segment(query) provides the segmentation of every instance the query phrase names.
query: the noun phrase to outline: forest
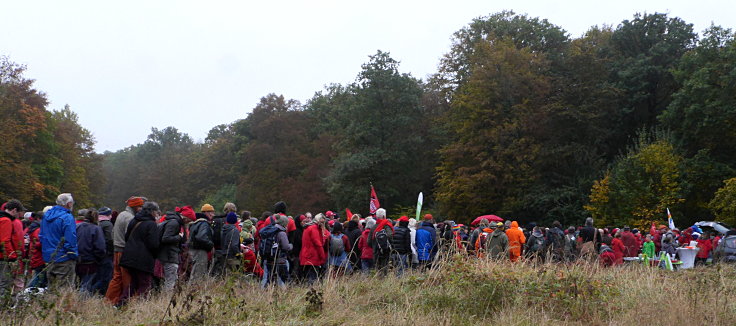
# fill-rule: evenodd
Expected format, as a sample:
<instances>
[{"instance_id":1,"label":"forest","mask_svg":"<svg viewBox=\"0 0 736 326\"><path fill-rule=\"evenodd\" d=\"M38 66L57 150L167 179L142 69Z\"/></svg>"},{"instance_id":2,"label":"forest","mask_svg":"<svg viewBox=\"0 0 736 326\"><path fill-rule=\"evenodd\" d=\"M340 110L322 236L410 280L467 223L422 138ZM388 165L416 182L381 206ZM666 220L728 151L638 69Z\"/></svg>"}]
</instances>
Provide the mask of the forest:
<instances>
[{"instance_id":1,"label":"forest","mask_svg":"<svg viewBox=\"0 0 736 326\"><path fill-rule=\"evenodd\" d=\"M478 215L493 214L522 222L580 224L588 216L596 217L596 225L629 225L641 227L665 222L668 207L677 225L713 219L736 225L736 43L732 30L715 25L697 32L690 23L666 14L637 14L615 26L594 26L577 38L546 19L505 11L474 19L452 35L448 52L443 55L434 74L421 78L402 72L400 63L386 51L376 50L356 72L354 83L328 85L303 102L277 94L267 94L228 124L213 126L202 143L163 121L152 129L146 141L114 152L96 153L93 134L81 125L71 103L58 110L50 109L44 92L34 88L34 81L24 76L25 67L0 56L0 117L3 135L0 139L0 201L17 198L36 211L51 203L59 192L72 192L79 208L105 205L119 210L130 195L144 195L168 210L176 206L211 203L219 210L227 200L258 215L281 199L287 203L291 214L325 211L368 213L371 183L388 215L414 214L418 192L423 192L425 210L443 218L467 223Z\"/></svg>"}]
</instances>

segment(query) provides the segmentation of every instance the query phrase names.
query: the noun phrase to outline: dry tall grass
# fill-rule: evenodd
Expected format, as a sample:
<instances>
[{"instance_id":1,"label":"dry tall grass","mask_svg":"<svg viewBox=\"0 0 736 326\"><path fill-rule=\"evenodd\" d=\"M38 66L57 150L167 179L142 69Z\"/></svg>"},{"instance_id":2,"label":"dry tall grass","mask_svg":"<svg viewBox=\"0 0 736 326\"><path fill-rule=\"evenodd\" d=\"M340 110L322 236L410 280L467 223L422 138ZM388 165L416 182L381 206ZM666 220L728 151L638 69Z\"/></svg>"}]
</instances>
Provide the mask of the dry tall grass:
<instances>
[{"instance_id":1,"label":"dry tall grass","mask_svg":"<svg viewBox=\"0 0 736 326\"><path fill-rule=\"evenodd\" d=\"M102 298L85 298L70 290L58 295L50 295L32 300L27 306L3 310L0 323L20 325L70 324L79 325L256 325L265 324L292 325L473 325L490 323L504 325L736 325L736 301L730 299L730 295L736 292L736 269L731 264L673 272L636 265L602 269L594 264L542 264L498 262L456 256L443 260L438 268L425 272L408 272L403 277L372 275L353 275L336 279L327 279L311 291L307 285L293 285L284 290L275 289L261 290L255 280L229 279L182 287L175 296L159 294L145 300L134 300L125 308L118 310L104 303Z\"/></svg>"}]
</instances>

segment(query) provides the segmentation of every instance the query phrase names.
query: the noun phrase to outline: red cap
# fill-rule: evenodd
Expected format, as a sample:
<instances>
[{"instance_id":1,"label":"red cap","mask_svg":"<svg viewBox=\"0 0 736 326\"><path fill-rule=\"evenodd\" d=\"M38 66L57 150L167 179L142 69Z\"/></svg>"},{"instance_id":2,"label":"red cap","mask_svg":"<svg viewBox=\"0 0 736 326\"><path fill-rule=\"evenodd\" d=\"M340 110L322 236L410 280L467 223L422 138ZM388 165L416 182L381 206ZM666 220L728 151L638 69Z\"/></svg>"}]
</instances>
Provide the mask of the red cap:
<instances>
[{"instance_id":1,"label":"red cap","mask_svg":"<svg viewBox=\"0 0 736 326\"><path fill-rule=\"evenodd\" d=\"M400 222L409 222L409 218L406 216L402 216L397 220Z\"/></svg>"},{"instance_id":2,"label":"red cap","mask_svg":"<svg viewBox=\"0 0 736 326\"><path fill-rule=\"evenodd\" d=\"M429 220L433 219L433 216L431 214L427 214L425 215L424 216L424 220Z\"/></svg>"},{"instance_id":3,"label":"red cap","mask_svg":"<svg viewBox=\"0 0 736 326\"><path fill-rule=\"evenodd\" d=\"M334 212L330 211L327 211L325 214L326 217L331 217L335 215Z\"/></svg>"}]
</instances>

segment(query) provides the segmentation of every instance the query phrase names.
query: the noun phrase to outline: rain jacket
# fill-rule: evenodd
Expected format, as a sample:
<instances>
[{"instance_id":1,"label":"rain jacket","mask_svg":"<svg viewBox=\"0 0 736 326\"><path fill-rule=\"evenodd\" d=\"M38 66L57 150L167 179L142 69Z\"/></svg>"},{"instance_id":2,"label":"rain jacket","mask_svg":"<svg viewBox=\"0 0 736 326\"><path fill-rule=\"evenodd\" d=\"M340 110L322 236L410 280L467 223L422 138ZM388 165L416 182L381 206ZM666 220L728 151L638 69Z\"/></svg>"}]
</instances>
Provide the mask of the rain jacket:
<instances>
[{"instance_id":1,"label":"rain jacket","mask_svg":"<svg viewBox=\"0 0 736 326\"><path fill-rule=\"evenodd\" d=\"M654 257L655 257L656 253L655 249L655 243L652 241L648 241L643 244L643 248L642 252L647 255L650 259Z\"/></svg>"},{"instance_id":2,"label":"rain jacket","mask_svg":"<svg viewBox=\"0 0 736 326\"><path fill-rule=\"evenodd\" d=\"M622 241L618 238L613 238L611 246L614 253L615 259L615 264L621 264L623 263L623 259L626 248Z\"/></svg>"},{"instance_id":3,"label":"rain jacket","mask_svg":"<svg viewBox=\"0 0 736 326\"><path fill-rule=\"evenodd\" d=\"M304 266L321 266L325 264L327 260L327 254L325 250L326 239L323 235L322 228L317 224L312 224L305 229L302 236L302 246L299 258L300 260L300 264Z\"/></svg>"},{"instance_id":4,"label":"rain jacket","mask_svg":"<svg viewBox=\"0 0 736 326\"><path fill-rule=\"evenodd\" d=\"M41 224L41 230L39 236L41 243L44 261L47 263L58 263L77 259L78 254L76 225L75 220L69 210L61 206L57 205L52 208L44 214Z\"/></svg>"},{"instance_id":5,"label":"rain jacket","mask_svg":"<svg viewBox=\"0 0 736 326\"><path fill-rule=\"evenodd\" d=\"M40 228L40 221L33 221L28 228L26 232L29 236L29 251L27 254L30 259L30 268L35 269L44 265L41 243L39 238Z\"/></svg>"},{"instance_id":6,"label":"rain jacket","mask_svg":"<svg viewBox=\"0 0 736 326\"><path fill-rule=\"evenodd\" d=\"M416 241L418 260L421 261L428 261L432 260L437 249L437 234L434 227L432 223L426 221L421 223L421 227L417 229L416 234Z\"/></svg>"},{"instance_id":7,"label":"rain jacket","mask_svg":"<svg viewBox=\"0 0 736 326\"><path fill-rule=\"evenodd\" d=\"M495 258L503 258L504 254L508 248L509 244L509 240L507 236L499 227L494 232L490 234L486 240L486 244L485 249L488 257Z\"/></svg>"},{"instance_id":8,"label":"rain jacket","mask_svg":"<svg viewBox=\"0 0 736 326\"><path fill-rule=\"evenodd\" d=\"M638 256L640 249L640 245L639 241L633 233L629 231L623 231L621 237L621 241L625 248L623 252L623 257L634 257Z\"/></svg>"},{"instance_id":9,"label":"rain jacket","mask_svg":"<svg viewBox=\"0 0 736 326\"><path fill-rule=\"evenodd\" d=\"M603 243L601 246L599 258L599 262L602 267L609 267L615 265L615 262L616 258L614 253L612 249Z\"/></svg>"},{"instance_id":10,"label":"rain jacket","mask_svg":"<svg viewBox=\"0 0 736 326\"><path fill-rule=\"evenodd\" d=\"M120 266L152 274L154 272L155 260L157 256L160 242L159 233L159 229L153 216L140 212L129 224L126 233L126 245L120 260Z\"/></svg>"},{"instance_id":11,"label":"rain jacket","mask_svg":"<svg viewBox=\"0 0 736 326\"><path fill-rule=\"evenodd\" d=\"M97 225L87 222L83 222L76 225L77 231L79 261L83 263L100 263L106 256L106 247L104 235L102 229Z\"/></svg>"},{"instance_id":12,"label":"rain jacket","mask_svg":"<svg viewBox=\"0 0 736 326\"><path fill-rule=\"evenodd\" d=\"M510 229L506 230L506 234L508 238L509 244L509 252L510 258L513 262L517 261L521 254L521 247L526 243L526 238L523 233L520 229L517 221L512 221Z\"/></svg>"},{"instance_id":13,"label":"rain jacket","mask_svg":"<svg viewBox=\"0 0 736 326\"><path fill-rule=\"evenodd\" d=\"M220 249L216 251L220 254L223 255L230 259L236 257L240 252L240 236L238 230L234 224L227 224L223 225L221 241Z\"/></svg>"},{"instance_id":14,"label":"rain jacket","mask_svg":"<svg viewBox=\"0 0 736 326\"><path fill-rule=\"evenodd\" d=\"M365 229L359 239L358 244L361 254L361 259L370 260L374 259L373 254L373 249L372 247L368 245L368 238L370 235L370 229Z\"/></svg>"},{"instance_id":15,"label":"rain jacket","mask_svg":"<svg viewBox=\"0 0 736 326\"><path fill-rule=\"evenodd\" d=\"M206 218L200 218L193 222L190 226L190 243L189 248L195 249L209 251L214 247L213 238L213 232L212 228Z\"/></svg>"},{"instance_id":16,"label":"rain jacket","mask_svg":"<svg viewBox=\"0 0 736 326\"><path fill-rule=\"evenodd\" d=\"M180 260L179 259L183 237L179 235L182 226L184 222L178 214L174 212L167 212L165 216L165 221L158 225L161 236L160 237L160 246L157 259L163 263L171 263L178 264Z\"/></svg>"},{"instance_id":17,"label":"rain jacket","mask_svg":"<svg viewBox=\"0 0 736 326\"><path fill-rule=\"evenodd\" d=\"M4 211L0 211L0 246L2 246L2 250L0 250L0 259L5 260L14 260L18 258L18 252L16 252L22 248L18 248L18 245L14 238L14 227L13 222L14 218L10 215Z\"/></svg>"}]
</instances>

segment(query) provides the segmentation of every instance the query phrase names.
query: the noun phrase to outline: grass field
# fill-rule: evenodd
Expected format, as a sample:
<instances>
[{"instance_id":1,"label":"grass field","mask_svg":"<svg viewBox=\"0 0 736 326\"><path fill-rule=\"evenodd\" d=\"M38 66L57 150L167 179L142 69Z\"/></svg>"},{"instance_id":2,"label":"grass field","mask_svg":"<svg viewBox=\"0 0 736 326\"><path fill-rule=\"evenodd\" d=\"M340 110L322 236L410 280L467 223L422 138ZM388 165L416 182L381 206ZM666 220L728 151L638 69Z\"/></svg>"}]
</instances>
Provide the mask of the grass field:
<instances>
[{"instance_id":1,"label":"grass field","mask_svg":"<svg viewBox=\"0 0 736 326\"><path fill-rule=\"evenodd\" d=\"M261 290L255 281L230 279L182 287L173 295L154 295L148 299L132 301L127 307L118 310L108 305L100 298L84 298L71 290L31 300L26 306L3 310L0 323L20 325L158 325L388 325L472 325L485 324L508 325L736 325L736 300L731 299L736 290L736 266L723 265L672 272L637 265L603 269L594 264L579 263L574 265L552 264L501 263L454 257L443 260L439 268L425 272L410 272L401 277L372 275L354 275L336 279L328 279L312 290L308 286L294 285L285 290Z\"/></svg>"}]
</instances>

